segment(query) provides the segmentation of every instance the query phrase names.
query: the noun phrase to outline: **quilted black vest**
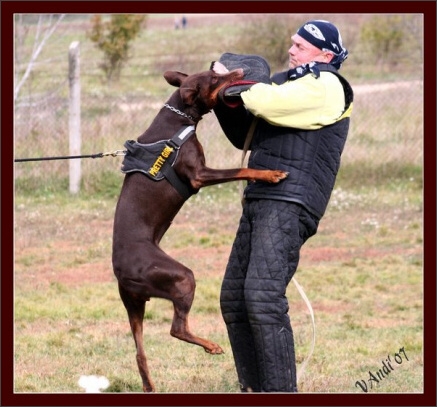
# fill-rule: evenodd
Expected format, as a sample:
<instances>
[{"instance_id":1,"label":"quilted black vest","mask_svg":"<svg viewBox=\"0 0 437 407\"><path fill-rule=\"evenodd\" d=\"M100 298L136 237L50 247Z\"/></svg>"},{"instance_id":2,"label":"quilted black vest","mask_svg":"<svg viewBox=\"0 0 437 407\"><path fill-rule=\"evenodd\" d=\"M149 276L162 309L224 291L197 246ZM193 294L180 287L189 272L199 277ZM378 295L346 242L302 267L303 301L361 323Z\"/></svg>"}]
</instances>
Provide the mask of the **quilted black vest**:
<instances>
[{"instance_id":1,"label":"quilted black vest","mask_svg":"<svg viewBox=\"0 0 437 407\"><path fill-rule=\"evenodd\" d=\"M349 127L349 117L318 130L302 130L273 126L264 121L259 121L252 144L248 167L260 169L277 169L290 172L288 178L277 184L271 184L256 182L248 184L245 190L245 199L270 199L281 200L299 203L319 219L323 216L329 201L340 165L340 159L346 140Z\"/></svg>"},{"instance_id":2,"label":"quilted black vest","mask_svg":"<svg viewBox=\"0 0 437 407\"><path fill-rule=\"evenodd\" d=\"M278 184L269 184L256 182L248 184L245 190L245 199L273 199L299 203L319 219L324 215L332 192L340 165L341 155L345 145L349 128L350 119L347 117L333 124L317 130L305 130L271 125L263 120L259 120L252 141L248 167L260 169L277 169L289 172L289 177ZM318 64L317 66L320 71L331 71L339 78L345 90L346 110L353 101L353 92L348 82L330 65Z\"/></svg>"}]
</instances>

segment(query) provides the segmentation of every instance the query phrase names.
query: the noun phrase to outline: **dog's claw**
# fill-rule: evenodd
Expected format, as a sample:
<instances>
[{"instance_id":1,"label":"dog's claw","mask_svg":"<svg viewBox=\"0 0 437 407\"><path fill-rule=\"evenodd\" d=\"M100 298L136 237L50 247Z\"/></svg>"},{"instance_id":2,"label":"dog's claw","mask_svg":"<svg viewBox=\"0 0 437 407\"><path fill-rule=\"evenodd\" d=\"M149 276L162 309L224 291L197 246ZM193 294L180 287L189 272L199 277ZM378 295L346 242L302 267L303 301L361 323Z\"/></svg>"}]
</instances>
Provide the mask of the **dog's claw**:
<instances>
[{"instance_id":1,"label":"dog's claw","mask_svg":"<svg viewBox=\"0 0 437 407\"><path fill-rule=\"evenodd\" d=\"M207 353L215 355L222 354L224 354L224 352L220 346L214 343L212 348L204 348Z\"/></svg>"},{"instance_id":2,"label":"dog's claw","mask_svg":"<svg viewBox=\"0 0 437 407\"><path fill-rule=\"evenodd\" d=\"M275 171L273 176L271 182L275 183L279 183L282 180L288 177L289 173L290 172L286 172L277 170L278 171Z\"/></svg>"},{"instance_id":3,"label":"dog's claw","mask_svg":"<svg viewBox=\"0 0 437 407\"><path fill-rule=\"evenodd\" d=\"M283 172L280 177L280 180L282 180L288 177L289 173L290 172Z\"/></svg>"}]
</instances>

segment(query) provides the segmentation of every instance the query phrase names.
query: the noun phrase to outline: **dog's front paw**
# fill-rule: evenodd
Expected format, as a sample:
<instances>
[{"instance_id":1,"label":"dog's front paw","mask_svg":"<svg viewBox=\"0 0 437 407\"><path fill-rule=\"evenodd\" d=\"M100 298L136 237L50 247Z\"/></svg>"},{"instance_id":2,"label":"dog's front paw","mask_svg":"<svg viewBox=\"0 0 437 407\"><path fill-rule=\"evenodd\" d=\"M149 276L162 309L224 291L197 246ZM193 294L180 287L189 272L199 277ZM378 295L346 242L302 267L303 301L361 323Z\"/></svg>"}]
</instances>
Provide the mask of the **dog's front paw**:
<instances>
[{"instance_id":1,"label":"dog's front paw","mask_svg":"<svg viewBox=\"0 0 437 407\"><path fill-rule=\"evenodd\" d=\"M272 181L274 183L278 183L282 180L288 177L289 173L284 171L277 170L275 171L271 171L273 172Z\"/></svg>"}]
</instances>

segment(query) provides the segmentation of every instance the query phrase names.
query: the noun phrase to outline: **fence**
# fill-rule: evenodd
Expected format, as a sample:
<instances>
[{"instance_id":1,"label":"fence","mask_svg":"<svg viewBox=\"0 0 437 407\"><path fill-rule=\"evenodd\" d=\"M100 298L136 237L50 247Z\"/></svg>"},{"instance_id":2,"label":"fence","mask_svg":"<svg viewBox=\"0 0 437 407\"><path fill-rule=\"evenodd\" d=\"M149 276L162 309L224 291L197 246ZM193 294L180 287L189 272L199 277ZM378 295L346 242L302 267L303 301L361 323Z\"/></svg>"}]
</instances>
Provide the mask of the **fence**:
<instances>
[{"instance_id":1,"label":"fence","mask_svg":"<svg viewBox=\"0 0 437 407\"><path fill-rule=\"evenodd\" d=\"M408 80L392 80L382 83L360 80L358 84L351 81L355 91L355 105L349 136L343 156L343 165L370 161L376 167L396 163L421 167L423 158L423 72L419 69L408 74ZM69 155L68 46L59 51L57 57L40 61L31 81L16 101L14 133L15 147L15 158L38 157ZM94 84L99 81L98 57L90 58L95 52L90 44L85 44L85 57L81 57L81 116L82 154L91 154L122 149L126 140L135 139L145 130L173 89L169 84L166 93L157 94L126 91L118 94L102 93ZM198 127L199 138L203 145L208 165L217 168L234 167L239 165L241 152L233 148L225 138L212 112L203 118ZM69 162L61 161L33 162L15 164L15 179L43 185L54 177L67 180L69 176ZM163 55L148 56L153 60L153 67L160 67L154 71L141 60L131 59L129 83L142 83L145 76L152 77L154 81L164 82L161 71L175 66L175 56ZM122 157L82 160L82 182L85 186L97 174L120 171ZM192 71L214 57L199 53L176 57L181 70ZM50 73L54 64L66 66L64 74ZM361 174L354 181L357 185L361 184L365 175ZM347 62L349 69L354 69L352 56Z\"/></svg>"}]
</instances>

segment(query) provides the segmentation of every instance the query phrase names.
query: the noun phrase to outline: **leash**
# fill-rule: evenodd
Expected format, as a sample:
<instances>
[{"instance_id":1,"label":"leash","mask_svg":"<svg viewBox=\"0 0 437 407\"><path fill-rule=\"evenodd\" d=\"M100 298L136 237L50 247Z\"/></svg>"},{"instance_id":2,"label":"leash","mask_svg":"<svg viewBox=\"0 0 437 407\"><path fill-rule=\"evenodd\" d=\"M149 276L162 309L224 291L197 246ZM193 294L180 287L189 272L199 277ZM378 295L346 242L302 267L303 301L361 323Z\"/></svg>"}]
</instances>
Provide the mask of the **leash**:
<instances>
[{"instance_id":1,"label":"leash","mask_svg":"<svg viewBox=\"0 0 437 407\"><path fill-rule=\"evenodd\" d=\"M126 154L126 150L116 150L112 152L110 152L93 154L87 155L65 156L44 157L36 158L32 158L14 159L14 162L19 162L40 161L59 160L68 159L92 158L94 159L97 158L101 158L106 156L110 156L114 157L119 156L123 156Z\"/></svg>"},{"instance_id":2,"label":"leash","mask_svg":"<svg viewBox=\"0 0 437 407\"><path fill-rule=\"evenodd\" d=\"M307 357L304 361L299 368L297 372L297 383L302 376L307 365L309 360L314 352L316 335L315 322L314 314L312 306L301 285L296 280L295 276L293 276L292 280L299 293L303 299L310 313L311 318L312 322L313 334L312 342L310 351ZM247 134L246 137L243 148L241 163L241 167L243 167L246 156L248 150L253 137L255 127L258 121L258 117L255 117L252 122ZM240 186L242 198L242 204L244 204L244 198L243 194L244 190L241 182Z\"/></svg>"},{"instance_id":3,"label":"leash","mask_svg":"<svg viewBox=\"0 0 437 407\"><path fill-rule=\"evenodd\" d=\"M293 276L292 280L301 296L306 304L310 313L312 322L313 334L312 342L310 351L307 357L304 361L299 368L297 372L297 383L302 376L307 365L309 360L314 352L316 335L315 322L314 314L312 306L301 285L296 280L295 276Z\"/></svg>"},{"instance_id":4,"label":"leash","mask_svg":"<svg viewBox=\"0 0 437 407\"><path fill-rule=\"evenodd\" d=\"M244 165L244 163L246 155L253 137L254 132L256 125L258 121L258 117L254 117L254 118L250 126L247 134L245 140L242 153L241 166L242 168Z\"/></svg>"},{"instance_id":5,"label":"leash","mask_svg":"<svg viewBox=\"0 0 437 407\"><path fill-rule=\"evenodd\" d=\"M247 134L245 140L242 153L241 164L242 169L245 165L244 161L251 142L252 140L255 128L258 121L258 117L254 117L254 118L250 126ZM244 204L244 188L243 184L244 182L243 180L240 184L241 203Z\"/></svg>"},{"instance_id":6,"label":"leash","mask_svg":"<svg viewBox=\"0 0 437 407\"><path fill-rule=\"evenodd\" d=\"M113 157L126 155L127 150L117 150L110 152L93 154L87 155L65 156L44 157L38 158L32 158L14 159L14 162L44 161L55 160L73 159L90 158L101 158L107 156L111 156ZM178 148L184 142L179 140L183 140L189 132L194 130L195 126L189 126L189 129L186 129L186 132L180 132L171 140L175 143ZM164 103L164 107L178 114L191 120L196 121L193 117L184 113L170 105Z\"/></svg>"}]
</instances>

